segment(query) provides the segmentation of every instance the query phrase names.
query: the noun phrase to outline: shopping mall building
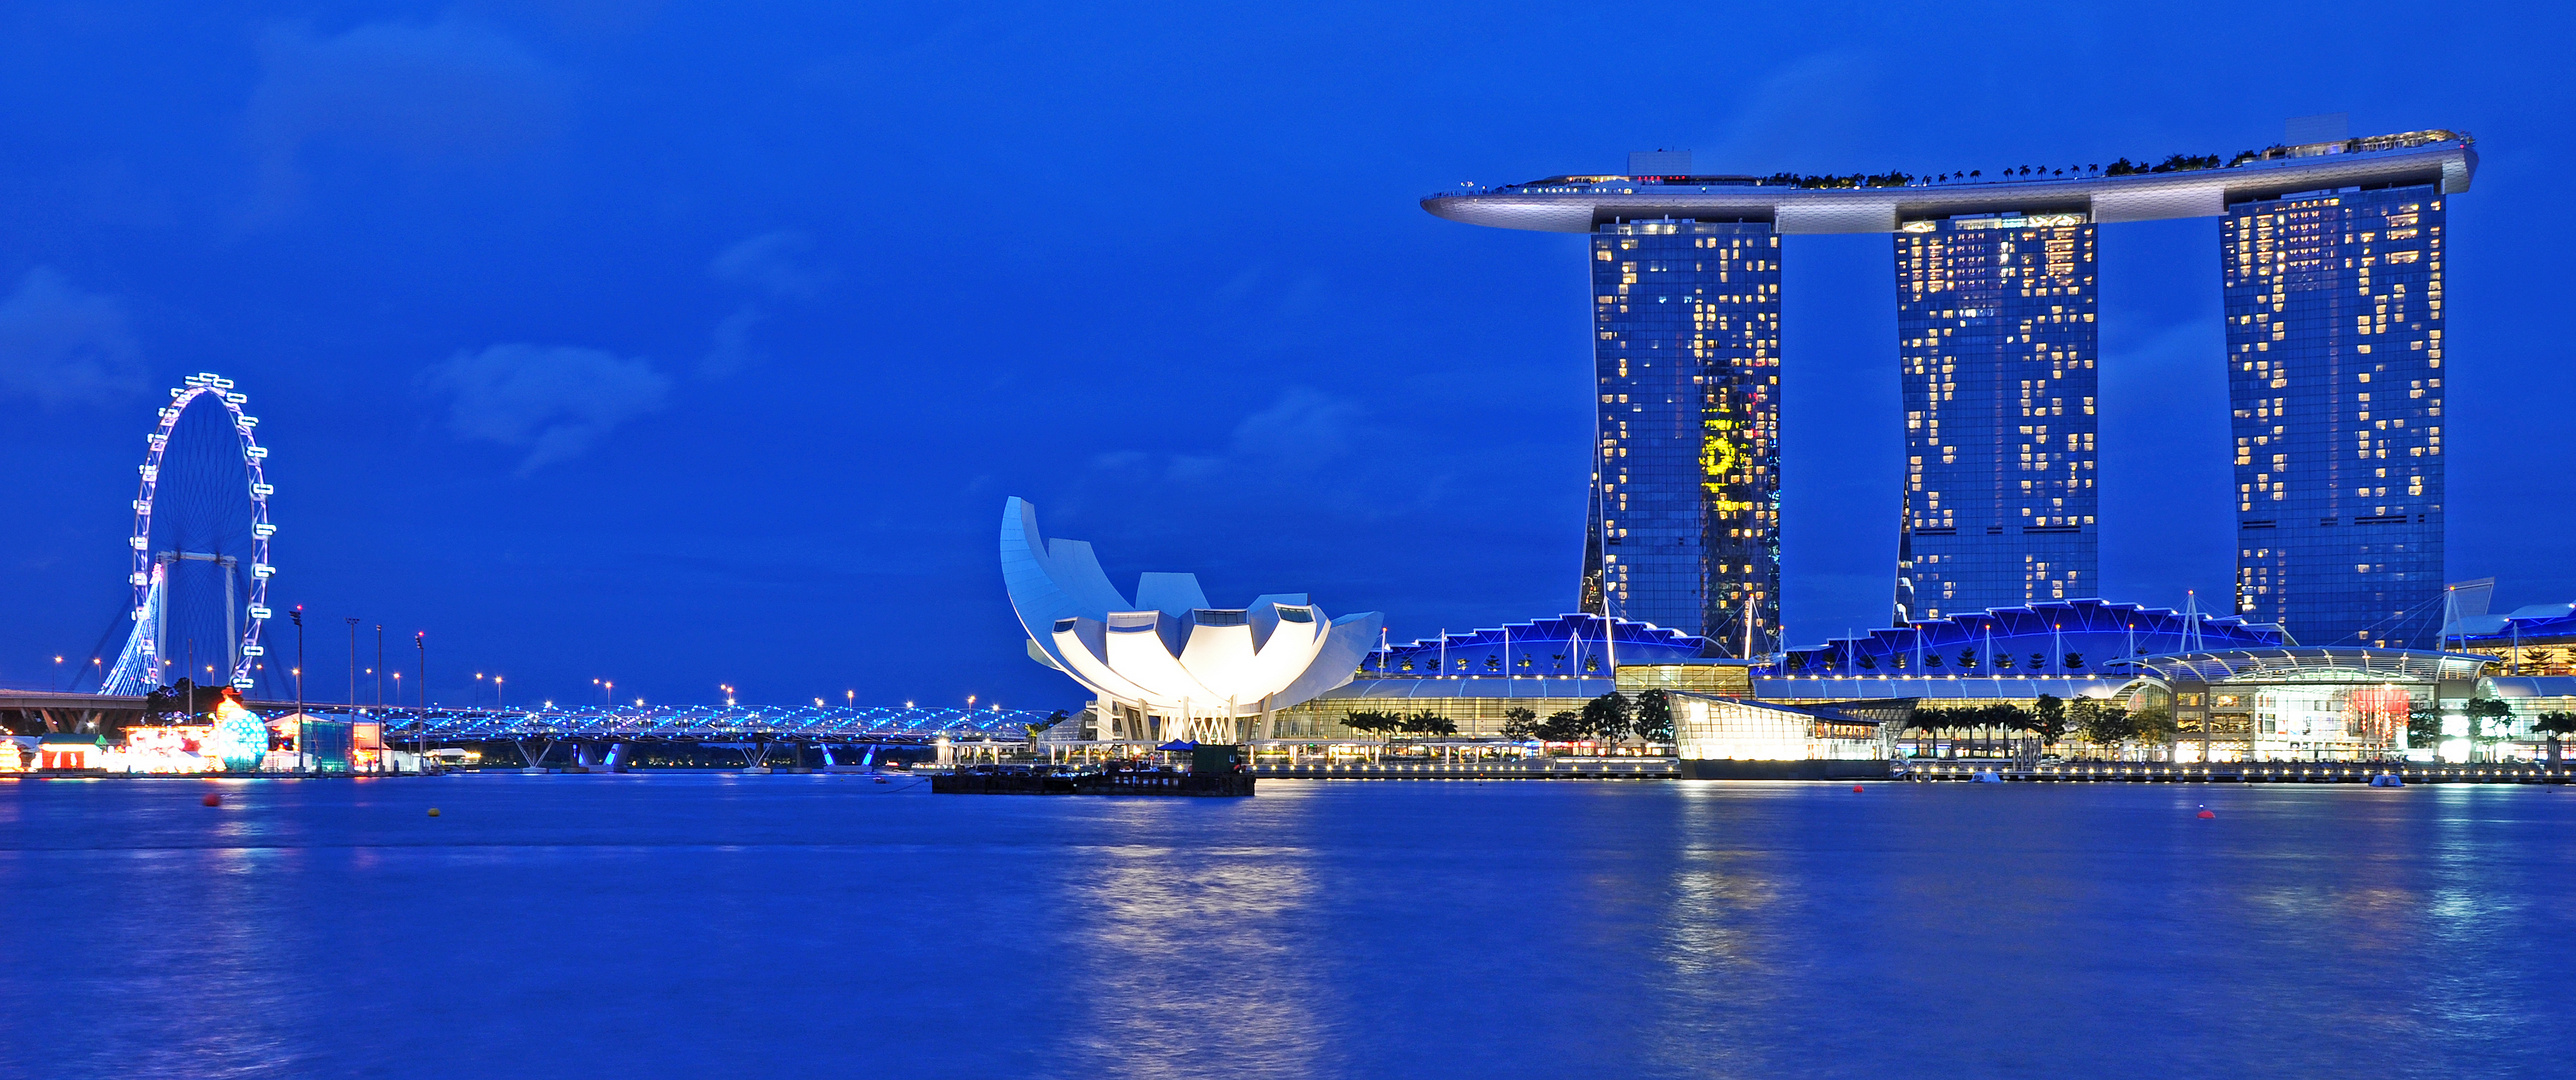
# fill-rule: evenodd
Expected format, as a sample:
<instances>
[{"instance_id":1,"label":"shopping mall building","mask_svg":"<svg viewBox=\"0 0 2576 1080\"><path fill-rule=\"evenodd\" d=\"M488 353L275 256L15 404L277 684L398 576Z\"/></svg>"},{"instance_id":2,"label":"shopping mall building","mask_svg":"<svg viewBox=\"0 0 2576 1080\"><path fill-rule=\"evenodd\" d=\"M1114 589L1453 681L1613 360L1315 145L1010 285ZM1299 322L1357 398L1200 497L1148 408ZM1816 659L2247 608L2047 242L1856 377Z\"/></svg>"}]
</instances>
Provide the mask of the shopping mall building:
<instances>
[{"instance_id":1,"label":"shopping mall building","mask_svg":"<svg viewBox=\"0 0 2576 1080\"><path fill-rule=\"evenodd\" d=\"M2470 756L2467 704L2478 697L2502 699L2512 715L2478 750L2481 757L2534 758L2546 752L2532 724L2546 711L2576 711L2576 606L2518 613L2452 651L2298 645L2274 626L2196 612L2086 599L2035 603L1915 622L1788 652L1778 663L1735 661L1721 643L1638 622L1572 614L1391 645L1370 653L1355 680L1279 714L1277 738L1351 739L1368 737L1346 725L1353 712L1433 714L1452 723L1460 739L1496 738L1515 709L1545 717L1609 692L1663 689L1712 703L1696 735L1685 708L1677 711L1682 742L1728 743L1748 756L1848 757L1874 741L1879 757L1923 752L1901 734L1922 711L2093 699L2135 710L2166 709L2178 732L2171 743L2092 750L2181 762ZM2436 747L2406 736L2408 715L2422 708L2439 715L2445 736ZM1811 729L1803 740L1781 734L1802 721ZM1877 727L1875 737L1855 733L1855 725ZM2493 639L2522 644L2496 652Z\"/></svg>"}]
</instances>

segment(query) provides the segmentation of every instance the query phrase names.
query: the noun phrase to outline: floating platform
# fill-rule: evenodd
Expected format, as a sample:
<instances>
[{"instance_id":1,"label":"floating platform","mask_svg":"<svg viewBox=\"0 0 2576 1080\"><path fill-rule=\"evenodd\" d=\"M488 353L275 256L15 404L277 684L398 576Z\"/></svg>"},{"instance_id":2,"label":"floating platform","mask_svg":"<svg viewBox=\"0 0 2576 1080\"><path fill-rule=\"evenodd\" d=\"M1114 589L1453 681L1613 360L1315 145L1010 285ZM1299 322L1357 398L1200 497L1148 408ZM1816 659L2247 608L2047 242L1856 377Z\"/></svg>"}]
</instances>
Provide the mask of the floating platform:
<instances>
[{"instance_id":1,"label":"floating platform","mask_svg":"<svg viewBox=\"0 0 2576 1080\"><path fill-rule=\"evenodd\" d=\"M1799 759L1777 760L1683 759L1679 763L1679 776L1684 779L1705 780L1819 780L1826 781L1886 779L1891 771L1886 759Z\"/></svg>"},{"instance_id":2,"label":"floating platform","mask_svg":"<svg viewBox=\"0 0 2576 1080\"><path fill-rule=\"evenodd\" d=\"M1020 795L1071 795L1201 797L1247 797L1254 794L1255 776L1244 770L1204 772L1158 769L1062 770L1050 767L987 767L931 775L931 791L941 794Z\"/></svg>"}]
</instances>

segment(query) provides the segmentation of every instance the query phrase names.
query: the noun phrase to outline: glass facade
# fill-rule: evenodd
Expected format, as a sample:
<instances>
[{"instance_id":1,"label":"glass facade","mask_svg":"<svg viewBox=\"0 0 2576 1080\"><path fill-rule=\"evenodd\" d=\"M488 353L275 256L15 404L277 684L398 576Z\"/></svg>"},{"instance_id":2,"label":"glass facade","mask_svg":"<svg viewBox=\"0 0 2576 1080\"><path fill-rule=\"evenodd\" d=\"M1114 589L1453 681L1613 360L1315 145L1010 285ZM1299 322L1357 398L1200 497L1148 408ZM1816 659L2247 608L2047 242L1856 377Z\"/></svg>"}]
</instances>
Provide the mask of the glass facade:
<instances>
[{"instance_id":1,"label":"glass facade","mask_svg":"<svg viewBox=\"0 0 2576 1080\"><path fill-rule=\"evenodd\" d=\"M1895 623L2086 596L2096 588L2099 563L2096 490L2097 360L2095 226L2078 214L1985 216L1905 223L1894 237L1906 454Z\"/></svg>"},{"instance_id":2,"label":"glass facade","mask_svg":"<svg viewBox=\"0 0 2576 1080\"><path fill-rule=\"evenodd\" d=\"M1598 431L1582 608L1714 638L1725 655L1765 654L1777 645L1779 581L1778 422L1780 309L1780 239L1768 222L1651 221L1602 224L1592 236Z\"/></svg>"},{"instance_id":3,"label":"glass facade","mask_svg":"<svg viewBox=\"0 0 2576 1080\"><path fill-rule=\"evenodd\" d=\"M2224 222L2222 257L2239 525L2237 612L2249 618L2279 623L2302 644L2432 648L2442 616L2443 199L2431 186L2300 195L2229 206Z\"/></svg>"}]
</instances>

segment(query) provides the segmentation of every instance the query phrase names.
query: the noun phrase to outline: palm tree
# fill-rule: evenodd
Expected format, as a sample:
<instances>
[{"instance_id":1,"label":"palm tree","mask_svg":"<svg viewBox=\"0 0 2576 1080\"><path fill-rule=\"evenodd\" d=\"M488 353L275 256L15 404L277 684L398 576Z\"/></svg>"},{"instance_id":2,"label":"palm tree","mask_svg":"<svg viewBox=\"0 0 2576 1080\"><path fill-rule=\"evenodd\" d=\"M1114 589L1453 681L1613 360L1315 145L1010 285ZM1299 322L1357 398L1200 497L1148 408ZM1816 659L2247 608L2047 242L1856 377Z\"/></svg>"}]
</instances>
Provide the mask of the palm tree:
<instances>
[{"instance_id":1,"label":"palm tree","mask_svg":"<svg viewBox=\"0 0 2576 1080\"><path fill-rule=\"evenodd\" d=\"M2547 739L2547 759L2549 768L2554 772L2561 764L2561 737L2568 734L2576 734L2576 712L2552 710L2539 715L2534 722L2534 730L2545 735Z\"/></svg>"}]
</instances>

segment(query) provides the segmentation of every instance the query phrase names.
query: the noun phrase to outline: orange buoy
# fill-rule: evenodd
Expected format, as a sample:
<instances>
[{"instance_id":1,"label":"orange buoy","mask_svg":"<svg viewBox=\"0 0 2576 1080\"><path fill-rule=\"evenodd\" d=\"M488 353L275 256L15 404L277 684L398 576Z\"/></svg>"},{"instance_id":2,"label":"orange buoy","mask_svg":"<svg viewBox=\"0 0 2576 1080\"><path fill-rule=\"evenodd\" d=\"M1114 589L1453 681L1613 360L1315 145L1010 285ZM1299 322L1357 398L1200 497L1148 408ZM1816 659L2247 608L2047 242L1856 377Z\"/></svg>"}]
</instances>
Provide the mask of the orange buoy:
<instances>
[{"instance_id":1,"label":"orange buoy","mask_svg":"<svg viewBox=\"0 0 2576 1080\"><path fill-rule=\"evenodd\" d=\"M2198 811L2197 817L2201 819L2214 819L2215 813L2204 807Z\"/></svg>"},{"instance_id":2,"label":"orange buoy","mask_svg":"<svg viewBox=\"0 0 2576 1080\"><path fill-rule=\"evenodd\" d=\"M221 805L221 798L220 794L210 793L203 796L201 801L203 806L212 807L217 807Z\"/></svg>"},{"instance_id":3,"label":"orange buoy","mask_svg":"<svg viewBox=\"0 0 2576 1080\"><path fill-rule=\"evenodd\" d=\"M427 809L427 816L435 818L440 816L440 810L435 807Z\"/></svg>"}]
</instances>

